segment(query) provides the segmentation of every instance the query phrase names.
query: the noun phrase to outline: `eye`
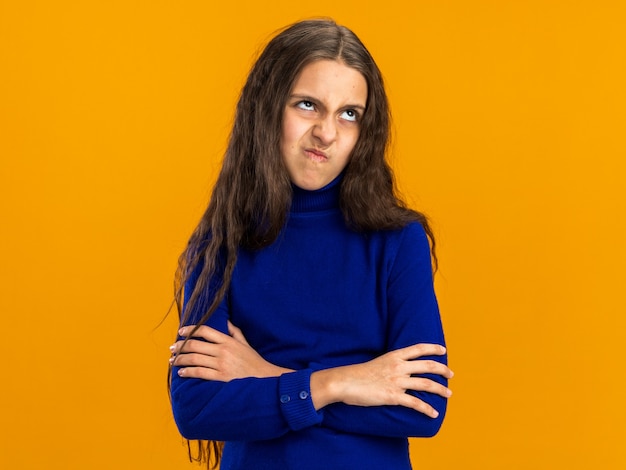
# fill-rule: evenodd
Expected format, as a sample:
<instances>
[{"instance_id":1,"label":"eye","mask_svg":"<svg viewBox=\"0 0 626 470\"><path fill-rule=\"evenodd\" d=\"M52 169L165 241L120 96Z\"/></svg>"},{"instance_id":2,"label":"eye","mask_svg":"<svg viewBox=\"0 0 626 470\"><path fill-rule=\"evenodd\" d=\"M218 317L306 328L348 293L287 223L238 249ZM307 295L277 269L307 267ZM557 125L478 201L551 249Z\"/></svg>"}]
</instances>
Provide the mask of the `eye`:
<instances>
[{"instance_id":1,"label":"eye","mask_svg":"<svg viewBox=\"0 0 626 470\"><path fill-rule=\"evenodd\" d=\"M352 109L348 109L343 112L342 113L340 117L345 120L354 122L358 121L359 117L359 116L358 112Z\"/></svg>"},{"instance_id":2,"label":"eye","mask_svg":"<svg viewBox=\"0 0 626 470\"><path fill-rule=\"evenodd\" d=\"M315 106L314 105L311 101L304 100L297 103L297 107L304 110L314 110Z\"/></svg>"}]
</instances>

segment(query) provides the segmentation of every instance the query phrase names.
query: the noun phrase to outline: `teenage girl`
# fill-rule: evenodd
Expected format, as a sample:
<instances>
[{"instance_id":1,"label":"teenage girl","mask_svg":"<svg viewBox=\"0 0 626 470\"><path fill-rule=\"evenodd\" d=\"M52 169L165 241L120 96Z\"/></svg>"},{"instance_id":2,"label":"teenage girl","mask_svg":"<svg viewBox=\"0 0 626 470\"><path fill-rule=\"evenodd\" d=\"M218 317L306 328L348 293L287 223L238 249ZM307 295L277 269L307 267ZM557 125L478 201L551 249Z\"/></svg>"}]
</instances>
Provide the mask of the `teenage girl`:
<instances>
[{"instance_id":1,"label":"teenage girl","mask_svg":"<svg viewBox=\"0 0 626 470\"><path fill-rule=\"evenodd\" d=\"M450 392L446 384L450 377L441 322L433 286L431 257L435 239L424 215L408 208L396 195L392 171L386 161L390 123L388 103L380 71L364 45L349 29L327 20L309 20L289 26L272 39L253 66L237 105L235 120L221 170L206 211L181 256L176 279L181 326L172 349L170 393L175 420L183 437L200 442L200 457L229 469L411 469L407 437L434 435L441 426Z\"/></svg>"}]
</instances>

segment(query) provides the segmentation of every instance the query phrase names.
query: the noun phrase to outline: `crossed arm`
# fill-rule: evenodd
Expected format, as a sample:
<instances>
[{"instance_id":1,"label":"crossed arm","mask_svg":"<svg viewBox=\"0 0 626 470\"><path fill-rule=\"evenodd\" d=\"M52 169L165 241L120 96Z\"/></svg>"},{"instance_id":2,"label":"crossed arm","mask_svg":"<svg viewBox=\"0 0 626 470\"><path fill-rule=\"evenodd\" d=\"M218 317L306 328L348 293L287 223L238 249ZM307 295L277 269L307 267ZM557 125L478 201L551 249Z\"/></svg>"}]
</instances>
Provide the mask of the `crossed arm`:
<instances>
[{"instance_id":1,"label":"crossed arm","mask_svg":"<svg viewBox=\"0 0 626 470\"><path fill-rule=\"evenodd\" d=\"M174 414L182 434L189 439L234 440L251 440L270 439L317 424L348 433L391 437L432 436L437 432L445 415L446 400L451 394L446 382L453 374L447 366L442 328L432 283L428 242L421 227L408 227L387 280L387 303L390 319L384 332L387 352L358 363L328 364L325 359L309 361L306 369L294 371L269 362L248 344L243 333L229 322L230 310L224 301L210 319L209 326L202 324L190 338L194 325L184 326L179 332L179 340L171 347L173 372L171 391Z\"/></svg>"},{"instance_id":2,"label":"crossed arm","mask_svg":"<svg viewBox=\"0 0 626 470\"><path fill-rule=\"evenodd\" d=\"M384 354L368 362L315 371L311 375L310 382L311 398L315 409L319 410L333 403L341 403L363 407L389 405L397 405L412 409L435 419L439 413L429 404L406 391L434 393L447 399L451 394L450 389L434 380L414 375L421 374L435 374L449 379L454 375L447 366L434 360L419 360L425 356L440 356L445 354L445 347L434 344L416 344ZM179 340L170 348L172 353L170 363L178 368L178 375L182 377L227 382L236 379L252 377L262 378L277 377L292 370L274 365L264 359L248 344L242 332L229 322L229 335L203 325L187 340ZM189 325L178 332L183 337L187 337L194 327Z\"/></svg>"}]
</instances>

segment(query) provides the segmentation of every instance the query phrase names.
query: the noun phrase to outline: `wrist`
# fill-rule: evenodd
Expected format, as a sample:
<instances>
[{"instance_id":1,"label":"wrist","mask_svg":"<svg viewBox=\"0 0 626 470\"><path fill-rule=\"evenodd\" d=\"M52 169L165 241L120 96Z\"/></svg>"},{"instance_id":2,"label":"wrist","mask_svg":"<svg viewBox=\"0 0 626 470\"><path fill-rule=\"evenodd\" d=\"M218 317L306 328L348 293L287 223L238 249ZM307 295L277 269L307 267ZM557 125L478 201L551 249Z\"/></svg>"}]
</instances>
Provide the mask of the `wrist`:
<instances>
[{"instance_id":1,"label":"wrist","mask_svg":"<svg viewBox=\"0 0 626 470\"><path fill-rule=\"evenodd\" d=\"M276 375L279 376L286 373L294 372L296 370L277 366L276 367Z\"/></svg>"},{"instance_id":2,"label":"wrist","mask_svg":"<svg viewBox=\"0 0 626 470\"><path fill-rule=\"evenodd\" d=\"M341 401L338 387L341 376L342 375L337 373L337 368L332 368L313 372L310 380L311 398L316 411L330 404Z\"/></svg>"},{"instance_id":3,"label":"wrist","mask_svg":"<svg viewBox=\"0 0 626 470\"><path fill-rule=\"evenodd\" d=\"M261 369L257 369L256 375L255 376L263 378L266 377L279 377L285 373L294 372L294 370L271 364L272 363L267 363L266 367Z\"/></svg>"}]
</instances>

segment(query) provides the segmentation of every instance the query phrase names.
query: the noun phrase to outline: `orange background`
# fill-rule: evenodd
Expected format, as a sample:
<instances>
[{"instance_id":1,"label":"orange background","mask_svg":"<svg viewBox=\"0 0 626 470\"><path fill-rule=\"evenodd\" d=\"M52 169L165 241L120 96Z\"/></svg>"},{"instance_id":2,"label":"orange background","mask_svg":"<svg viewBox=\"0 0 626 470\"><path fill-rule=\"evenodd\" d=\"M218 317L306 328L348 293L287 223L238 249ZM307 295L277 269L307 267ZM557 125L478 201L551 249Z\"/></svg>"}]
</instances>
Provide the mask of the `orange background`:
<instances>
[{"instance_id":1,"label":"orange background","mask_svg":"<svg viewBox=\"0 0 626 470\"><path fill-rule=\"evenodd\" d=\"M289 1L264 2L158 1L0 1L0 277L4 363L1 389L0 468L15 469L158 469L191 468L171 418L165 385L168 346L173 339L174 315L156 328L169 306L176 259L204 207L223 149L237 95L254 55L277 28L307 16L329 15L354 29L374 54L386 78L396 129L394 164L401 188L409 201L432 216L438 237L441 268L436 282L455 376L449 414L440 434L432 439L411 441L415 468L478 469L626 468L626 409L623 385L626 305L624 300L626 173L626 11L621 0L402 1L322 0L302 5Z\"/></svg>"}]
</instances>

